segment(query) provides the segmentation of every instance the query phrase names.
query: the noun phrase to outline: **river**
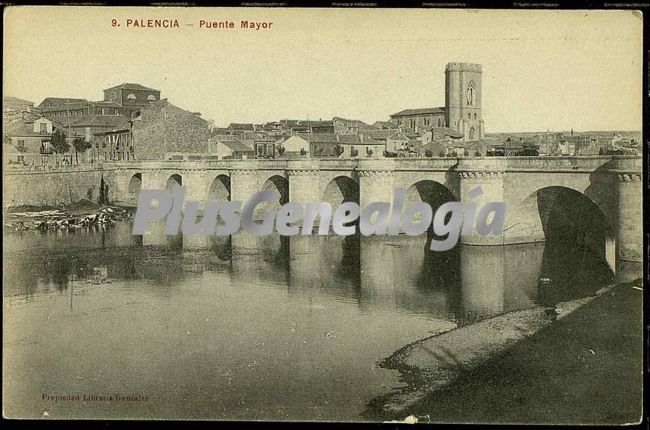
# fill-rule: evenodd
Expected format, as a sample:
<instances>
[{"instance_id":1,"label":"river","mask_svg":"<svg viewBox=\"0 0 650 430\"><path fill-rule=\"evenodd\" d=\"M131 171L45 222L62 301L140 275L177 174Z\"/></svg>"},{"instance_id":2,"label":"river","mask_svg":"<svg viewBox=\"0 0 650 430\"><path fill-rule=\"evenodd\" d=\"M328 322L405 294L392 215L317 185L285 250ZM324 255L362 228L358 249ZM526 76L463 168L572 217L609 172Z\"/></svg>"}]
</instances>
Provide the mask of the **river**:
<instances>
[{"instance_id":1,"label":"river","mask_svg":"<svg viewBox=\"0 0 650 430\"><path fill-rule=\"evenodd\" d=\"M370 399L402 385L396 372L378 367L377 362L415 340L497 314L592 294L612 278L603 254L578 241L500 246L459 246L446 253L427 252L426 237L253 237L243 233L221 238L165 236L158 230L144 237L132 236L129 221L109 227L63 232L30 231L4 234L4 410L8 417L229 419L304 420L359 420ZM550 278L550 284L540 292L539 278Z\"/></svg>"}]
</instances>

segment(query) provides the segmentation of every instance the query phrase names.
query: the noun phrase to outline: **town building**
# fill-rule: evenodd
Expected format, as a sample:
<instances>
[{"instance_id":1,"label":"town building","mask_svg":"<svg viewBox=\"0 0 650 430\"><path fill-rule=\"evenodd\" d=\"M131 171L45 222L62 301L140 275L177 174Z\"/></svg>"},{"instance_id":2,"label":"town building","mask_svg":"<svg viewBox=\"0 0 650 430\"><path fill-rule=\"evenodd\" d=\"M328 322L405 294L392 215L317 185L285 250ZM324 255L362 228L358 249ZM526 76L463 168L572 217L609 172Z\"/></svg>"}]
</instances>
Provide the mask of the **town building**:
<instances>
[{"instance_id":1,"label":"town building","mask_svg":"<svg viewBox=\"0 0 650 430\"><path fill-rule=\"evenodd\" d=\"M175 106L166 99L150 103L133 113L132 128L135 159L140 160L158 160L163 159L165 153L172 152L204 153L208 152L208 141L210 137L210 129L206 120L193 113Z\"/></svg>"},{"instance_id":2,"label":"town building","mask_svg":"<svg viewBox=\"0 0 650 430\"><path fill-rule=\"evenodd\" d=\"M254 158L255 154L255 150L239 141L234 136L225 136L218 139L210 140L209 149L209 153L217 155L218 159L243 159Z\"/></svg>"},{"instance_id":3,"label":"town building","mask_svg":"<svg viewBox=\"0 0 650 430\"><path fill-rule=\"evenodd\" d=\"M50 158L54 153L50 144L52 135L57 126L50 120L28 112L23 112L22 117L13 120L3 121L3 165L24 165L37 166L49 164Z\"/></svg>"},{"instance_id":4,"label":"town building","mask_svg":"<svg viewBox=\"0 0 650 430\"><path fill-rule=\"evenodd\" d=\"M129 118L140 109L152 103L159 101L161 96L161 92L155 89L146 87L136 83L124 83L104 90L104 102L111 102L121 107L121 113Z\"/></svg>"},{"instance_id":5,"label":"town building","mask_svg":"<svg viewBox=\"0 0 650 430\"><path fill-rule=\"evenodd\" d=\"M334 133L339 134L358 134L363 131L366 131L375 129L377 128L362 121L358 120L351 120L343 118L338 117L334 117L332 121L334 128Z\"/></svg>"},{"instance_id":6,"label":"town building","mask_svg":"<svg viewBox=\"0 0 650 430\"><path fill-rule=\"evenodd\" d=\"M303 157L309 157L311 153L310 143L308 135L294 134L279 142L279 146L283 149L278 149L278 155L286 158Z\"/></svg>"},{"instance_id":7,"label":"town building","mask_svg":"<svg viewBox=\"0 0 650 430\"><path fill-rule=\"evenodd\" d=\"M409 145L409 141L411 141L407 135L398 129L383 129L381 130L372 128L374 129L365 130L360 132L362 139L368 138L373 140L379 144L383 145L382 154L385 151L389 153L396 153L399 151L408 150Z\"/></svg>"},{"instance_id":8,"label":"town building","mask_svg":"<svg viewBox=\"0 0 650 430\"><path fill-rule=\"evenodd\" d=\"M248 131L252 132L255 131L255 126L251 123L231 123L226 129L228 133L235 134L240 134Z\"/></svg>"},{"instance_id":9,"label":"town building","mask_svg":"<svg viewBox=\"0 0 650 430\"><path fill-rule=\"evenodd\" d=\"M83 137L86 141L90 142L92 138L93 134L131 128L129 121L124 115L84 115L82 116L70 116L58 118L50 118L66 135L68 138Z\"/></svg>"},{"instance_id":10,"label":"town building","mask_svg":"<svg viewBox=\"0 0 650 430\"><path fill-rule=\"evenodd\" d=\"M128 161L135 160L135 150L131 131L130 127L108 131L95 133L91 141L91 145L89 157L94 161Z\"/></svg>"},{"instance_id":11,"label":"town building","mask_svg":"<svg viewBox=\"0 0 650 430\"><path fill-rule=\"evenodd\" d=\"M51 106L38 108L38 112L44 116L54 119L58 119L64 117L75 116L98 115L122 115L123 110L122 110L121 106L113 102L99 101L101 102L93 102L85 100L83 101L69 102Z\"/></svg>"},{"instance_id":12,"label":"town building","mask_svg":"<svg viewBox=\"0 0 650 430\"><path fill-rule=\"evenodd\" d=\"M477 141L484 137L484 123L482 117L482 68L480 64L462 63L448 63L445 72L445 107L406 109L391 115L391 121L402 127L415 131L421 126L439 127L448 127L462 134L463 141Z\"/></svg>"},{"instance_id":13,"label":"town building","mask_svg":"<svg viewBox=\"0 0 650 430\"><path fill-rule=\"evenodd\" d=\"M78 98L65 98L51 97L47 97L36 107L39 109L46 109L55 107L60 106L65 104L82 103L86 102L89 100Z\"/></svg>"}]
</instances>

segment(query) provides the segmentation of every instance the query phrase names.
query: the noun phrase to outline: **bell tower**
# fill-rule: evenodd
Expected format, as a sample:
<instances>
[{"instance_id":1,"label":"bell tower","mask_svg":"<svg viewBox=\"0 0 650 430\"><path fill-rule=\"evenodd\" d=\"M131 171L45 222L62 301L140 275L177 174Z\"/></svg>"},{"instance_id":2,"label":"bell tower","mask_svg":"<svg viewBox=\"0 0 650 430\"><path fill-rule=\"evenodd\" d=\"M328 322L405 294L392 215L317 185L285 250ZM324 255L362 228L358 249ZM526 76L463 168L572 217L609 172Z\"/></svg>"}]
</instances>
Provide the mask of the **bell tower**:
<instances>
[{"instance_id":1,"label":"bell tower","mask_svg":"<svg viewBox=\"0 0 650 430\"><path fill-rule=\"evenodd\" d=\"M445 73L445 109L445 121L447 126L460 132L463 136L464 141L476 141L484 137L484 127L481 108L482 98L482 68L481 64L463 63L447 63Z\"/></svg>"}]
</instances>

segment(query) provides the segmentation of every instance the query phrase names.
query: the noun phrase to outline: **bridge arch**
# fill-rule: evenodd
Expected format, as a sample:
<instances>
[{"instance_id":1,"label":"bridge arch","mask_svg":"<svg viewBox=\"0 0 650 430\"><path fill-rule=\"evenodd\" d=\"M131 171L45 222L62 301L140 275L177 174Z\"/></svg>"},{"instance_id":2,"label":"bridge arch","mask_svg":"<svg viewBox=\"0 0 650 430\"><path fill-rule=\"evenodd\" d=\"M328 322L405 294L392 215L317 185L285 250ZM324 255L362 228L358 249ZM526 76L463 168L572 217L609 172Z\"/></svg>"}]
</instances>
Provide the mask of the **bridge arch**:
<instances>
[{"instance_id":1,"label":"bridge arch","mask_svg":"<svg viewBox=\"0 0 650 430\"><path fill-rule=\"evenodd\" d=\"M183 185L182 176L180 173L174 173L169 176L166 181L165 188L167 191L171 191L175 186L181 186Z\"/></svg>"},{"instance_id":2,"label":"bridge arch","mask_svg":"<svg viewBox=\"0 0 650 430\"><path fill-rule=\"evenodd\" d=\"M321 201L329 203L334 209L344 202L353 202L360 203L360 194L358 182L348 176L337 176L330 181L325 187Z\"/></svg>"},{"instance_id":3,"label":"bridge arch","mask_svg":"<svg viewBox=\"0 0 650 430\"><path fill-rule=\"evenodd\" d=\"M559 301L582 295L590 294L612 279L615 268L615 233L614 222L604 209L584 193L566 186L547 186L539 189L526 197L520 204L513 208L506 226L506 235L514 237L518 234L536 236L545 242L539 277L550 279L552 283L548 290L541 293L551 301ZM576 295L577 289L582 293Z\"/></svg>"},{"instance_id":4,"label":"bridge arch","mask_svg":"<svg viewBox=\"0 0 650 430\"><path fill-rule=\"evenodd\" d=\"M415 182L406 189L406 196L404 204L405 208L415 203L422 202L426 203L431 207L434 217L439 207L445 203L449 202L458 201L454 194L448 187L441 183L433 180L426 179ZM423 257L437 261L436 264L443 263L448 266L451 265L456 269L458 265L458 247L455 247L451 250L443 253L430 251L431 240L443 240L444 238L439 236L434 233L432 224L427 230L426 241L424 247L425 252ZM416 222L420 220L420 214L416 214L415 218Z\"/></svg>"},{"instance_id":5,"label":"bridge arch","mask_svg":"<svg viewBox=\"0 0 650 430\"><path fill-rule=\"evenodd\" d=\"M262 203L256 206L254 214L254 219L262 219L264 212L268 210L275 212L277 212L282 205L286 204L289 200L289 182L284 176L276 175L272 175L265 180L260 189L260 191L276 191L280 197L272 203Z\"/></svg>"},{"instance_id":6,"label":"bridge arch","mask_svg":"<svg viewBox=\"0 0 650 430\"><path fill-rule=\"evenodd\" d=\"M142 188L142 173L136 173L132 175L129 181L127 192L128 192L128 200L132 203L137 203L139 196L139 194Z\"/></svg>"},{"instance_id":7,"label":"bridge arch","mask_svg":"<svg viewBox=\"0 0 650 430\"><path fill-rule=\"evenodd\" d=\"M435 213L438 207L447 202L453 201L457 201L457 199L448 187L436 181L424 179L416 182L410 185L407 189L405 206L416 202L424 202L430 205Z\"/></svg>"},{"instance_id":8,"label":"bridge arch","mask_svg":"<svg viewBox=\"0 0 650 430\"><path fill-rule=\"evenodd\" d=\"M209 186L208 193L208 200L218 200L222 201L231 200L231 190L230 177L225 174L220 174L214 178Z\"/></svg>"}]
</instances>

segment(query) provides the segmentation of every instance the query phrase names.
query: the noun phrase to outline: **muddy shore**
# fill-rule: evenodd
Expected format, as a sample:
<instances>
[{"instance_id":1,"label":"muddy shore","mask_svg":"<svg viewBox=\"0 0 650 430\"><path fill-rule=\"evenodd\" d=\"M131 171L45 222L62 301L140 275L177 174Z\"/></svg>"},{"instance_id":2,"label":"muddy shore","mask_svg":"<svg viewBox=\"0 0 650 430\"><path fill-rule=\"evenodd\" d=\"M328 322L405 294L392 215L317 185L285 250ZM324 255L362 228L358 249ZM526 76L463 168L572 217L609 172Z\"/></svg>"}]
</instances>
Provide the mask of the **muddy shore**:
<instances>
[{"instance_id":1,"label":"muddy shore","mask_svg":"<svg viewBox=\"0 0 650 430\"><path fill-rule=\"evenodd\" d=\"M559 304L553 308L536 308L495 317L470 326L452 330L406 346L381 363L383 367L398 370L408 387L375 398L364 413L364 418L376 420L403 420L408 417L419 422L564 424L618 424L638 422L641 416L642 346L642 295L640 281L603 288L598 295Z\"/></svg>"}]
</instances>

